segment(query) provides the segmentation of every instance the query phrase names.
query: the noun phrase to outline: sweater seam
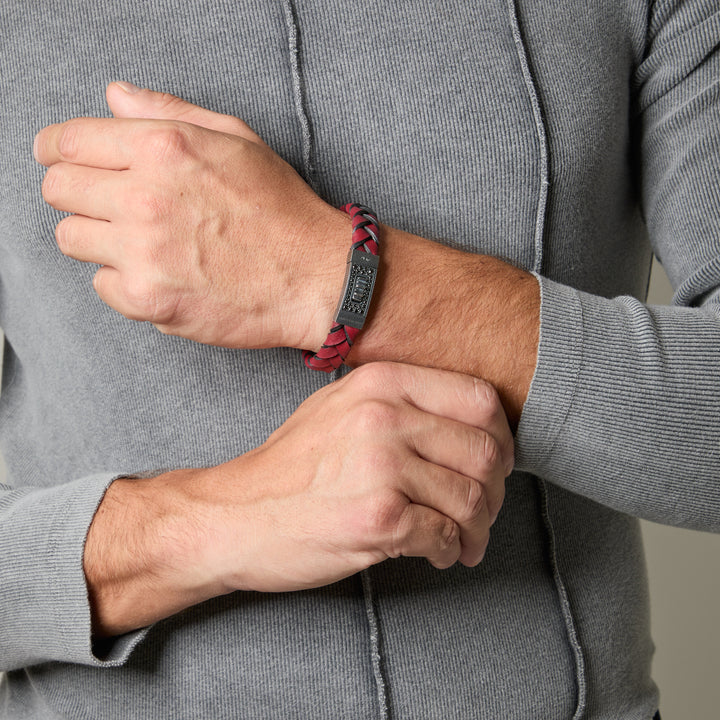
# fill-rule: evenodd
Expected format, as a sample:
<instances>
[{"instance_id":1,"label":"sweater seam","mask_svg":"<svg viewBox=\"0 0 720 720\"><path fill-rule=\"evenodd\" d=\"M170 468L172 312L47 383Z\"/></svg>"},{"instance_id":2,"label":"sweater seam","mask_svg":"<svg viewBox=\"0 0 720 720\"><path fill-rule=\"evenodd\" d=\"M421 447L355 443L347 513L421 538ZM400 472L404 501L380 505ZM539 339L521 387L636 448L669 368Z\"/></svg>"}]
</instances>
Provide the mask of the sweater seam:
<instances>
[{"instance_id":1,"label":"sweater seam","mask_svg":"<svg viewBox=\"0 0 720 720\"><path fill-rule=\"evenodd\" d=\"M534 257L532 269L537 273L541 273L543 257L543 244L549 189L549 153L546 128L539 97L538 88L530 67L529 54L521 32L517 4L516 0L508 0L508 9L510 26L524 83L532 111L539 151L539 183L534 232Z\"/></svg>"},{"instance_id":2,"label":"sweater seam","mask_svg":"<svg viewBox=\"0 0 720 720\"><path fill-rule=\"evenodd\" d=\"M370 567L360 572L369 632L371 663L376 686L379 715L380 720L390 720L390 714L387 683L383 673L382 662L380 626L379 617L375 601L372 583L370 575Z\"/></svg>"},{"instance_id":3,"label":"sweater seam","mask_svg":"<svg viewBox=\"0 0 720 720\"><path fill-rule=\"evenodd\" d=\"M307 109L306 86L302 66L300 34L297 11L294 0L283 0L283 7L288 35L288 48L294 107L302 139L302 152L303 176L307 183L315 190L313 150L313 136L311 123Z\"/></svg>"},{"instance_id":4,"label":"sweater seam","mask_svg":"<svg viewBox=\"0 0 720 720\"><path fill-rule=\"evenodd\" d=\"M549 549L548 553L558 600L566 630L568 643L572 652L575 668L575 675L577 695L576 706L572 720L583 720L587 703L587 683L585 658L567 588L561 571L557 548L557 541L550 511L547 484L544 480L537 479L541 498L541 510L543 523L547 534Z\"/></svg>"}]
</instances>

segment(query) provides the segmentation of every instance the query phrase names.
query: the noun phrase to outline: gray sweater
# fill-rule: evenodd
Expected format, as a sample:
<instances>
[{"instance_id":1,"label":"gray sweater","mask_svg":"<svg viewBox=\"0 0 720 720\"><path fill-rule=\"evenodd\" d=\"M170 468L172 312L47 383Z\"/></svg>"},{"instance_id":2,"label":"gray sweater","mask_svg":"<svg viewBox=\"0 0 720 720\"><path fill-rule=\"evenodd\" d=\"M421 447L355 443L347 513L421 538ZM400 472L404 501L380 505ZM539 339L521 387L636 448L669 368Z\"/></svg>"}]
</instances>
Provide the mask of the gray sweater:
<instances>
[{"instance_id":1,"label":"gray sweater","mask_svg":"<svg viewBox=\"0 0 720 720\"><path fill-rule=\"evenodd\" d=\"M118 0L102 5L84 0L4 0L0 5L0 325L6 333L0 427L10 484L0 490L0 708L3 718L504 718L648 719L659 703L649 672L651 657L645 572L637 517L714 531L720 530L720 18L716 0L545 1L307 0ZM311 393L330 379L303 369L297 350L229 351L167 336L117 315L96 297L90 284L94 269L61 256L52 237L60 215L43 203L39 190L43 172L31 157L33 134L44 125L79 115L106 115L103 88L113 78L172 92L195 103L244 118L331 203L359 200L377 209L383 222L471 251L498 255L538 274L542 284L541 340L537 368L517 436L517 466L485 560L479 567L437 571L422 560L399 559L323 589L287 594L233 593L103 645L92 643L82 561L84 537L106 486L119 474L220 463L258 445ZM677 290L671 308L643 305L653 249Z\"/></svg>"}]
</instances>

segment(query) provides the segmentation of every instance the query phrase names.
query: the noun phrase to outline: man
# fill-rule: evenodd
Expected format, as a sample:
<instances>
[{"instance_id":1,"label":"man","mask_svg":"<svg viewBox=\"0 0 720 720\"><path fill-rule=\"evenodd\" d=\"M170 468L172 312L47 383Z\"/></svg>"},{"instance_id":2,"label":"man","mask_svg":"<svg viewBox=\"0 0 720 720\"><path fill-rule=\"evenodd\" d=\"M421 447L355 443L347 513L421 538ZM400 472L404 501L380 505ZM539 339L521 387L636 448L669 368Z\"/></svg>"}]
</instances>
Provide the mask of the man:
<instances>
[{"instance_id":1,"label":"man","mask_svg":"<svg viewBox=\"0 0 720 720\"><path fill-rule=\"evenodd\" d=\"M3 171L8 178L3 229L2 323L8 338L8 384L2 397L11 488L6 492L4 583L5 697L9 715L92 717L153 714L182 717L653 717L658 699L648 673L651 654L637 516L717 530L718 239L717 11L702 3L625 3L577 16L573 6L447 5L431 23L418 5L320 8L296 4L159 10L124 6L77 25L82 5L73 1L31 22L19 5L3 11L17 44L7 63L5 119L29 141L36 129L35 157L49 168L42 191L51 206L75 214L62 221L33 196L40 177L9 139L4 142ZM299 362L296 347L317 352L331 324L350 238L350 220L331 206L358 199L380 212L380 273L370 318L346 360L363 367L331 386ZM650 258L644 227L688 308L647 308L641 304ZM122 83L109 86L107 100L116 119L61 122L71 116L103 114L91 89L101 77L127 77L198 100L198 106ZM26 82L50 65L52 77L28 103ZM509 423L516 429L514 472L503 503L503 479L512 465ZM314 193L274 151L301 170Z\"/></svg>"}]
</instances>

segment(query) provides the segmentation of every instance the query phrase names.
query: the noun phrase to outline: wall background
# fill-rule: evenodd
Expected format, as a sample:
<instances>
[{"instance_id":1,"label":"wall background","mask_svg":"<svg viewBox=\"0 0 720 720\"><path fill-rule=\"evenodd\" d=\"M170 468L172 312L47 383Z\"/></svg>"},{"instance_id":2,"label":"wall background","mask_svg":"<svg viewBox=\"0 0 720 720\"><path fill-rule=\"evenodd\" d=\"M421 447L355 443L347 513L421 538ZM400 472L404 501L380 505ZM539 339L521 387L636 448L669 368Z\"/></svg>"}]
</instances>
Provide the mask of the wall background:
<instances>
[{"instance_id":1,"label":"wall background","mask_svg":"<svg viewBox=\"0 0 720 720\"><path fill-rule=\"evenodd\" d=\"M653 667L654 677L661 690L661 708L663 720L713 720L720 717L720 600L720 535L700 533L643 522L650 585L653 634L657 649ZM667 304L672 296L672 289L661 267L655 264L648 301L654 304ZM0 484L5 478L5 469L0 456Z\"/></svg>"},{"instance_id":2,"label":"wall background","mask_svg":"<svg viewBox=\"0 0 720 720\"><path fill-rule=\"evenodd\" d=\"M720 717L720 580L720 535L701 533L642 522L650 584L652 623L656 652L652 673L661 691L661 711L663 720L714 720ZM662 268L656 263L653 270L648 301L653 304L667 304L672 296L672 289Z\"/></svg>"}]
</instances>

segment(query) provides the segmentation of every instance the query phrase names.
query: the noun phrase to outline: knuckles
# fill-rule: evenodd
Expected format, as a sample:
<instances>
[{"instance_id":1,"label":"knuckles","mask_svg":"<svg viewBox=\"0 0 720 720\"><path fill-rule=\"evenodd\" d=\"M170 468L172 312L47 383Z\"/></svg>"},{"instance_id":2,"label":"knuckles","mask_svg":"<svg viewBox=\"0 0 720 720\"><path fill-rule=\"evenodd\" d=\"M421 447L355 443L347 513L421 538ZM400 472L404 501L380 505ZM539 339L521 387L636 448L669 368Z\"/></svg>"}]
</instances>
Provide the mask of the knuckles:
<instances>
[{"instance_id":1,"label":"knuckles","mask_svg":"<svg viewBox=\"0 0 720 720\"><path fill-rule=\"evenodd\" d=\"M174 294L163 288L161 283L155 280L149 275L138 272L134 272L125 282L123 290L127 305L124 314L130 319L138 321L147 321L166 328L165 332L169 331L167 327L172 323L177 306L177 300Z\"/></svg>"},{"instance_id":2,"label":"knuckles","mask_svg":"<svg viewBox=\"0 0 720 720\"><path fill-rule=\"evenodd\" d=\"M169 121L155 124L144 129L139 139L140 151L142 156L149 158L154 161L164 164L178 163L194 155L195 140L190 125Z\"/></svg>"},{"instance_id":3,"label":"knuckles","mask_svg":"<svg viewBox=\"0 0 720 720\"><path fill-rule=\"evenodd\" d=\"M460 528L458 524L449 518L444 521L444 523L440 537L440 548L444 553L457 546L460 536ZM447 566L454 564L457 558L454 558Z\"/></svg>"},{"instance_id":4,"label":"knuckles","mask_svg":"<svg viewBox=\"0 0 720 720\"><path fill-rule=\"evenodd\" d=\"M459 557L459 550L457 550L460 536L460 530L458 524L447 518L440 532L438 542L438 555L429 560L433 566L439 569L447 569L456 563ZM449 552L455 548L456 552L453 553Z\"/></svg>"},{"instance_id":5,"label":"knuckles","mask_svg":"<svg viewBox=\"0 0 720 720\"><path fill-rule=\"evenodd\" d=\"M494 437L487 433L483 432L478 435L477 449L474 453L480 466L484 472L493 472L501 461L500 454L500 450Z\"/></svg>"},{"instance_id":6,"label":"knuckles","mask_svg":"<svg viewBox=\"0 0 720 720\"><path fill-rule=\"evenodd\" d=\"M368 437L379 437L395 428L398 423L399 409L389 401L378 398L361 399L351 416L350 422L358 436Z\"/></svg>"},{"instance_id":7,"label":"knuckles","mask_svg":"<svg viewBox=\"0 0 720 720\"><path fill-rule=\"evenodd\" d=\"M66 174L62 164L55 164L48 168L42 181L41 190L42 195L46 202L54 206L60 200L63 188L66 181Z\"/></svg>"},{"instance_id":8,"label":"knuckles","mask_svg":"<svg viewBox=\"0 0 720 720\"><path fill-rule=\"evenodd\" d=\"M73 230L74 222L74 216L69 216L60 221L57 225L55 231L56 242L60 251L65 255L72 257L75 250L75 234Z\"/></svg>"},{"instance_id":9,"label":"knuckles","mask_svg":"<svg viewBox=\"0 0 720 720\"><path fill-rule=\"evenodd\" d=\"M489 383L476 377L472 377L473 393L473 405L483 410L486 418L490 420L494 420L501 416L504 412L499 395L495 387Z\"/></svg>"},{"instance_id":10,"label":"knuckles","mask_svg":"<svg viewBox=\"0 0 720 720\"><path fill-rule=\"evenodd\" d=\"M479 482L473 481L469 481L466 496L463 506L455 519L462 524L467 524L472 522L480 516L486 507L486 495L482 486Z\"/></svg>"},{"instance_id":11,"label":"knuckles","mask_svg":"<svg viewBox=\"0 0 720 720\"><path fill-rule=\"evenodd\" d=\"M473 377L474 406L480 411L482 425L500 427L505 425L507 431L498 438L499 445L495 448L499 457L492 460L504 462L506 475L510 473L514 464L514 440L507 423L506 414L499 395L495 387L486 381Z\"/></svg>"},{"instance_id":12,"label":"knuckles","mask_svg":"<svg viewBox=\"0 0 720 720\"><path fill-rule=\"evenodd\" d=\"M168 199L163 191L149 185L136 185L125 189L124 205L132 209L132 214L138 223L146 225L159 225L172 217L173 211L173 204Z\"/></svg>"},{"instance_id":13,"label":"knuckles","mask_svg":"<svg viewBox=\"0 0 720 720\"><path fill-rule=\"evenodd\" d=\"M68 121L62 125L57 138L57 146L60 156L71 163L77 159L81 140L81 129L78 123L73 121Z\"/></svg>"},{"instance_id":14,"label":"knuckles","mask_svg":"<svg viewBox=\"0 0 720 720\"><path fill-rule=\"evenodd\" d=\"M482 482L474 482L483 497L477 498L473 493L478 493L477 489L473 489L468 496L468 508L474 503L480 512L486 504L490 518L494 521L502 505L504 498L504 485L505 467L499 446L496 441L491 435L484 433L479 433L477 440L478 448L474 450L475 462L477 469L477 480Z\"/></svg>"},{"instance_id":15,"label":"knuckles","mask_svg":"<svg viewBox=\"0 0 720 720\"><path fill-rule=\"evenodd\" d=\"M388 390L395 386L399 369L396 364L387 362L374 362L357 367L351 374L347 376L347 380L355 392L364 396L373 395L388 396Z\"/></svg>"},{"instance_id":16,"label":"knuckles","mask_svg":"<svg viewBox=\"0 0 720 720\"><path fill-rule=\"evenodd\" d=\"M376 493L366 501L363 511L364 521L364 531L369 538L374 538L382 545L386 545L386 538L394 538L409 502L405 496L393 490L389 489ZM391 548L387 553L396 558L400 554Z\"/></svg>"}]
</instances>

